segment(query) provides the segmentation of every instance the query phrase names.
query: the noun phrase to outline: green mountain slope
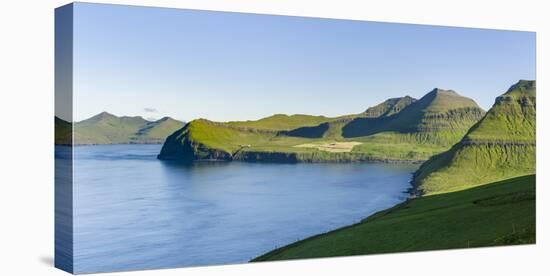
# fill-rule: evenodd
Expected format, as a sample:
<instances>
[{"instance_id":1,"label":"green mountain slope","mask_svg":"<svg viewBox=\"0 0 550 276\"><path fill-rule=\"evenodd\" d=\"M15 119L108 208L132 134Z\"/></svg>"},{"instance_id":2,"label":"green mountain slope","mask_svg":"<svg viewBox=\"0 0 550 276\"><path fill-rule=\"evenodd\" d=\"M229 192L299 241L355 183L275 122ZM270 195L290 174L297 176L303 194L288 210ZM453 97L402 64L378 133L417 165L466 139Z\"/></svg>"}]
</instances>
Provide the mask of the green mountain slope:
<instances>
[{"instance_id":1,"label":"green mountain slope","mask_svg":"<svg viewBox=\"0 0 550 276\"><path fill-rule=\"evenodd\" d=\"M457 93L451 90L434 89L419 100L409 105L401 111L390 116L378 118L358 118L346 125L343 129L343 137L356 137L367 136L385 132L392 132L396 134L421 143L424 142L440 144L449 146L457 142L466 132L475 123L484 115L484 111L471 99L461 96Z\"/></svg>"},{"instance_id":2,"label":"green mountain slope","mask_svg":"<svg viewBox=\"0 0 550 276\"><path fill-rule=\"evenodd\" d=\"M417 100L409 96L397 98L391 98L373 107L368 108L365 112L365 117L375 118L380 117L385 117L390 116L399 112L404 108Z\"/></svg>"},{"instance_id":3,"label":"green mountain slope","mask_svg":"<svg viewBox=\"0 0 550 276\"><path fill-rule=\"evenodd\" d=\"M126 116L118 117L103 111L102 113L85 120L76 123L74 127L74 143L78 145L93 144L114 144L137 143L162 143L167 136L182 127L183 123L173 119L166 117L154 122L148 121L139 116L131 117Z\"/></svg>"},{"instance_id":4,"label":"green mountain slope","mask_svg":"<svg viewBox=\"0 0 550 276\"><path fill-rule=\"evenodd\" d=\"M169 117L164 117L156 121L149 121L143 126L132 136L130 138L132 143L163 143L168 136L176 130L181 128L184 124L182 122Z\"/></svg>"},{"instance_id":5,"label":"green mountain slope","mask_svg":"<svg viewBox=\"0 0 550 276\"><path fill-rule=\"evenodd\" d=\"M419 193L429 194L446 192L458 190L521 175L531 174L535 172L536 132L536 82L523 80L512 86L506 93L496 99L495 103L482 120L472 127L459 143L455 145L448 151L434 157L423 164L415 174L414 181Z\"/></svg>"},{"instance_id":6,"label":"green mountain slope","mask_svg":"<svg viewBox=\"0 0 550 276\"><path fill-rule=\"evenodd\" d=\"M72 145L72 127L71 123L61 119L56 116L54 124L55 128L55 138L54 140L56 145Z\"/></svg>"},{"instance_id":7,"label":"green mountain slope","mask_svg":"<svg viewBox=\"0 0 550 276\"><path fill-rule=\"evenodd\" d=\"M397 98L391 98L375 106L368 108L365 112L357 114L347 115L334 118L328 118L325 122L313 126L308 125L297 128L281 133L288 136L308 138L322 138L336 140L340 140L345 139L343 132L344 127L354 121L364 119L370 119L372 120L390 116L398 113L417 100L408 96Z\"/></svg>"},{"instance_id":8,"label":"green mountain slope","mask_svg":"<svg viewBox=\"0 0 550 276\"><path fill-rule=\"evenodd\" d=\"M299 114L291 115L280 114L276 114L271 116L254 121L239 121L227 122L227 125L238 127L247 128L266 130L291 130L299 127L308 126L314 126L331 120L333 119L328 117L322 116L315 116Z\"/></svg>"},{"instance_id":9,"label":"green mountain slope","mask_svg":"<svg viewBox=\"0 0 550 276\"><path fill-rule=\"evenodd\" d=\"M524 244L532 244L536 242L535 211L535 175L530 175L489 184L460 191L416 198L375 214L359 223L305 239L259 256L252 261L264 261L373 254L414 251L463 248L490 246Z\"/></svg>"},{"instance_id":10,"label":"green mountain slope","mask_svg":"<svg viewBox=\"0 0 550 276\"><path fill-rule=\"evenodd\" d=\"M460 139L464 134L484 113L471 99L462 97L453 92L434 90L418 101L409 97L390 99L362 113L331 118L322 116L294 115L277 115L254 121L219 123L202 119L192 121L182 129L168 137L159 155L159 159L177 159L189 161L211 159L257 161L298 162L402 161L411 161L426 160L431 156L446 150Z\"/></svg>"}]
</instances>

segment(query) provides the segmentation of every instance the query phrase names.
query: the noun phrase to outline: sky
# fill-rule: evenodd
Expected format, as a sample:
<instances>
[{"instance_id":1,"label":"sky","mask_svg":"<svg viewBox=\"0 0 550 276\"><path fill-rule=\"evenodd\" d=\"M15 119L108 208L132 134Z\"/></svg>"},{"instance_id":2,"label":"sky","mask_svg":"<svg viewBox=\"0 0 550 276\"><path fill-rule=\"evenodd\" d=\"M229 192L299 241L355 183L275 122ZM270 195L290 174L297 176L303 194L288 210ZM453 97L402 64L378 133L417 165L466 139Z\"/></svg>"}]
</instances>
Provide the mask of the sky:
<instances>
[{"instance_id":1,"label":"sky","mask_svg":"<svg viewBox=\"0 0 550 276\"><path fill-rule=\"evenodd\" d=\"M489 110L495 98L520 79L535 79L535 33L358 21L187 10L98 4L77 3L74 7L74 49L73 72L74 120L79 121L105 111L121 116L142 116L153 120L166 116L187 121L202 117L216 121L253 120L279 113L333 116L358 113L391 97L410 96L420 98L435 87L455 90L460 94L474 99L483 109Z\"/></svg>"}]
</instances>

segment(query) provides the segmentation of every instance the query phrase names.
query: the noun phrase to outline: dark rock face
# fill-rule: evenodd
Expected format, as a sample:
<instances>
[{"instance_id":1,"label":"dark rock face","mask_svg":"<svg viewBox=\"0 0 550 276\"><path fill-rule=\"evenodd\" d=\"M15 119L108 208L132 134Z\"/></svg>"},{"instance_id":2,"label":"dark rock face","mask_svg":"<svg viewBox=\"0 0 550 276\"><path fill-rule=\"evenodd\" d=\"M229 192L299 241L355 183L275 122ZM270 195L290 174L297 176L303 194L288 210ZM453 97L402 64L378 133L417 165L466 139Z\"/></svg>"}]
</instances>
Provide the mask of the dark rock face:
<instances>
[{"instance_id":1,"label":"dark rock face","mask_svg":"<svg viewBox=\"0 0 550 276\"><path fill-rule=\"evenodd\" d=\"M280 132L280 134L293 137L315 138L322 138L325 133L329 128L329 123L323 123L317 126L305 127L298 128L290 131L284 131Z\"/></svg>"},{"instance_id":2,"label":"dark rock face","mask_svg":"<svg viewBox=\"0 0 550 276\"><path fill-rule=\"evenodd\" d=\"M234 160L252 162L259 162L280 163L296 163L299 161L296 153L272 152L261 152L248 151L244 152L240 152L234 156Z\"/></svg>"},{"instance_id":3,"label":"dark rock face","mask_svg":"<svg viewBox=\"0 0 550 276\"><path fill-rule=\"evenodd\" d=\"M207 147L201 144L192 142L187 137L180 143L177 141L167 139L162 148L160 153L156 158L163 160L176 160L189 162L196 161L230 161L234 159L231 154L224 151L219 150Z\"/></svg>"}]
</instances>

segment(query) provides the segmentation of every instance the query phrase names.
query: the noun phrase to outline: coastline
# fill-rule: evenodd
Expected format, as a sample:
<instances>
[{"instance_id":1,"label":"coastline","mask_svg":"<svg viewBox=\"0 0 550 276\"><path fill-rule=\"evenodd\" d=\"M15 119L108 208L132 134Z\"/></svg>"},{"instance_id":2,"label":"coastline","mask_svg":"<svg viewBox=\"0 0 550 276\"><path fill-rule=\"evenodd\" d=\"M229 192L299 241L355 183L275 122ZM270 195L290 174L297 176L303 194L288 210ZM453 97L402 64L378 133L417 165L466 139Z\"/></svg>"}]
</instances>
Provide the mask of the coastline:
<instances>
[{"instance_id":1,"label":"coastline","mask_svg":"<svg viewBox=\"0 0 550 276\"><path fill-rule=\"evenodd\" d=\"M375 213L356 223L312 236L280 247L253 258L248 262L253 262L361 255L464 248L509 245L532 244L536 243L535 214L535 188L536 174L531 174L512 178L461 191L410 198L387 209ZM448 233L456 233L458 231L462 234L449 239ZM415 236L415 243L411 244L409 239ZM432 231L422 231L428 228Z\"/></svg>"}]
</instances>

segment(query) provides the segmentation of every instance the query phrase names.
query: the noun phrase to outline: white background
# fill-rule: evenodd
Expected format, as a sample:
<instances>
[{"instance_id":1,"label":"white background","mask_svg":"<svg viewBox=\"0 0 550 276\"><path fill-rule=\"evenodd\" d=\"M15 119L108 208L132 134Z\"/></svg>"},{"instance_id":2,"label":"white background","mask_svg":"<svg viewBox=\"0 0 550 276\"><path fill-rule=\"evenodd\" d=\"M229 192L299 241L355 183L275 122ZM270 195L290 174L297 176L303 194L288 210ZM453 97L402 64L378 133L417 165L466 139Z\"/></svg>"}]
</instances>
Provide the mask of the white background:
<instances>
[{"instance_id":1,"label":"white background","mask_svg":"<svg viewBox=\"0 0 550 276\"><path fill-rule=\"evenodd\" d=\"M537 245L482 249L456 250L323 259L298 261L117 273L108 275L298 275L318 274L323 275L345 274L350 275L392 275L396 274L419 275L548 275L550 254L549 209L550 194L548 173L549 115L549 98L548 94L550 37L550 9L544 6L545 1L499 1L463 0L459 1L425 0L348 1L344 0L323 1L227 0L161 1L112 1L95 2L218 10L396 22L521 30L537 31L537 96L538 100L537 157ZM0 4L0 137L0 275L62 275L66 273L53 268L54 177L53 170L54 64L54 8L69 3L66 1L44 0L40 1L3 0Z\"/></svg>"}]
</instances>

